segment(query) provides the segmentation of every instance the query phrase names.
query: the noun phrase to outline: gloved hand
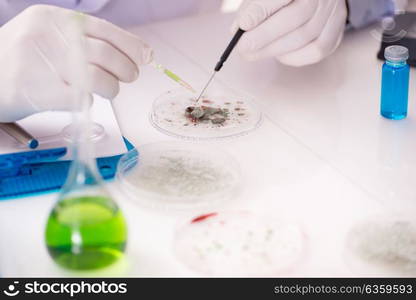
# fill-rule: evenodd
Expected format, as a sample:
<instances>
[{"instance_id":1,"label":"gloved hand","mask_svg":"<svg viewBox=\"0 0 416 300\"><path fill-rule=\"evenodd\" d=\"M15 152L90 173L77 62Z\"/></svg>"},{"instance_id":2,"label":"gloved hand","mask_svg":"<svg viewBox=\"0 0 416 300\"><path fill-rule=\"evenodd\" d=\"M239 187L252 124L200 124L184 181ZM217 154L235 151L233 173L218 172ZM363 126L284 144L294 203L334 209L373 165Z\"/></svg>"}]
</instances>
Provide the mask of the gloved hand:
<instances>
[{"instance_id":1,"label":"gloved hand","mask_svg":"<svg viewBox=\"0 0 416 300\"><path fill-rule=\"evenodd\" d=\"M70 110L72 106L71 76L71 61L69 53L71 45L65 31L69 22L74 20L76 12L70 10L44 5L35 5L25 10L0 29L0 122L12 122L37 112L48 110ZM90 84L89 90L111 100L118 94L120 81L125 82L131 82L137 79L140 65L148 63L152 60L153 53L152 49L136 36L101 19L86 15L84 16L86 58L88 62L88 73Z\"/></svg>"},{"instance_id":2,"label":"gloved hand","mask_svg":"<svg viewBox=\"0 0 416 300\"><path fill-rule=\"evenodd\" d=\"M256 60L269 57L274 57L283 64L295 66L301 66L316 63L333 53L341 42L346 24L347 9L345 0L255 0L244 3L233 26L233 30L240 28L247 31L239 41L239 50L247 60Z\"/></svg>"}]
</instances>

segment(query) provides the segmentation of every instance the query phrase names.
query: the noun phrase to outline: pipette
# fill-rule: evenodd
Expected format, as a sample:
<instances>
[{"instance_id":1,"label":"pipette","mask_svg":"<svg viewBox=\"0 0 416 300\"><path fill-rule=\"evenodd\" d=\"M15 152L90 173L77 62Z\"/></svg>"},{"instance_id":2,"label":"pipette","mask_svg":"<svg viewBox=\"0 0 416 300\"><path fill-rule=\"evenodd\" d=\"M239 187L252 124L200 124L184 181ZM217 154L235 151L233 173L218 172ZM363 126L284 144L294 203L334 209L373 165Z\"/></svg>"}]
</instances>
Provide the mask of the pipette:
<instances>
[{"instance_id":1,"label":"pipette","mask_svg":"<svg viewBox=\"0 0 416 300\"><path fill-rule=\"evenodd\" d=\"M202 90L196 101L198 102L214 78L217 72L220 71L226 61L234 48L245 31L239 28L223 53L220 59L215 66L214 71L204 88Z\"/></svg>"},{"instance_id":2,"label":"pipette","mask_svg":"<svg viewBox=\"0 0 416 300\"><path fill-rule=\"evenodd\" d=\"M151 64L154 68L162 72L170 78L181 85L182 86L194 93L196 92L192 87L192 86L183 80L177 75L168 69L164 67L164 66L153 61Z\"/></svg>"},{"instance_id":3,"label":"pipette","mask_svg":"<svg viewBox=\"0 0 416 300\"><path fill-rule=\"evenodd\" d=\"M14 138L15 140L21 144L26 146L31 149L34 149L38 147L39 143L40 142L36 139L28 132L18 124L16 123L0 123L0 129L1 129L10 136Z\"/></svg>"}]
</instances>

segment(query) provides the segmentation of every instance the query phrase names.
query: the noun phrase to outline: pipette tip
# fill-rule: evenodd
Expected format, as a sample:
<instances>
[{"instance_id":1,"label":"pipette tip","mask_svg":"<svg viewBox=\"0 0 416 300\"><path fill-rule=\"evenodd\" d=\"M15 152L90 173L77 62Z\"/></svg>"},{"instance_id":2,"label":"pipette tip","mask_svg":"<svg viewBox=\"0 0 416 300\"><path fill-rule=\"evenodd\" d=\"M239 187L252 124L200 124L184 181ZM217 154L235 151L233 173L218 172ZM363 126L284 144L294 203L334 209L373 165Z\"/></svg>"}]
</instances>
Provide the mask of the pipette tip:
<instances>
[{"instance_id":1,"label":"pipette tip","mask_svg":"<svg viewBox=\"0 0 416 300\"><path fill-rule=\"evenodd\" d=\"M151 64L154 67L165 74L166 75L171 79L178 83L183 87L187 89L193 93L197 93L196 92L189 83L186 82L177 75L168 69L164 67L164 66L153 61Z\"/></svg>"},{"instance_id":2,"label":"pipette tip","mask_svg":"<svg viewBox=\"0 0 416 300\"><path fill-rule=\"evenodd\" d=\"M216 73L216 71L213 72L215 73L213 73L203 89L202 90L197 99L196 98L196 102L199 102L200 99L203 95L213 79Z\"/></svg>"}]
</instances>

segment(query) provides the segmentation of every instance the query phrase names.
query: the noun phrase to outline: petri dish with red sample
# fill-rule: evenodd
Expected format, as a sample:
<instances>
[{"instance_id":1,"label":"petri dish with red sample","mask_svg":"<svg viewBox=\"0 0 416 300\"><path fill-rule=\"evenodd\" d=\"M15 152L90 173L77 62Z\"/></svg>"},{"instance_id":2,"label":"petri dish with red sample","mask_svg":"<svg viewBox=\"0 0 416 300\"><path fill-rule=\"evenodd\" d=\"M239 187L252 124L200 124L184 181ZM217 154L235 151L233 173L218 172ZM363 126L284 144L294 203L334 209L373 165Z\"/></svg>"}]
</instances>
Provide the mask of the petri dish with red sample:
<instances>
[{"instance_id":1,"label":"petri dish with red sample","mask_svg":"<svg viewBox=\"0 0 416 300\"><path fill-rule=\"evenodd\" d=\"M189 268L205 276L247 276L251 277L264 276L286 276L291 274L305 256L305 236L300 227L296 224L273 218L266 217L259 214L243 211L238 212L213 212L197 216L177 229L174 239L173 251L178 259Z\"/></svg>"},{"instance_id":2,"label":"petri dish with red sample","mask_svg":"<svg viewBox=\"0 0 416 300\"><path fill-rule=\"evenodd\" d=\"M182 89L165 92L154 101L150 116L150 120L153 126L160 131L168 135L191 140L203 140L227 138L244 135L254 130L260 126L262 119L262 114L255 104L253 100L248 96L232 92L216 91L203 96L196 102L196 96Z\"/></svg>"}]
</instances>

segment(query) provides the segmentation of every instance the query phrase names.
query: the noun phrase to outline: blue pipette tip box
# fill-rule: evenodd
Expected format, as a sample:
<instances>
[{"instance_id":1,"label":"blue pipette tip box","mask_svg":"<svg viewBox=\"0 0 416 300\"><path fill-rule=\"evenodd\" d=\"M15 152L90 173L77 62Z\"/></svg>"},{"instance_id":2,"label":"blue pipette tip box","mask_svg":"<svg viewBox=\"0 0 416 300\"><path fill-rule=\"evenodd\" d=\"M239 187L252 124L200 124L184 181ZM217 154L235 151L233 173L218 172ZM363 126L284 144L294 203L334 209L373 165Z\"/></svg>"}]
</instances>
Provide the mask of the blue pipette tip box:
<instances>
[{"instance_id":1,"label":"blue pipette tip box","mask_svg":"<svg viewBox=\"0 0 416 300\"><path fill-rule=\"evenodd\" d=\"M0 200L29 196L59 190L65 182L71 162L67 160L57 160L67 153L67 148L54 148L56 149L39 150L0 155ZM113 179L116 173L118 162L122 155L97 158L97 166L102 176L106 180ZM135 148L127 139L124 140L128 151Z\"/></svg>"}]
</instances>

